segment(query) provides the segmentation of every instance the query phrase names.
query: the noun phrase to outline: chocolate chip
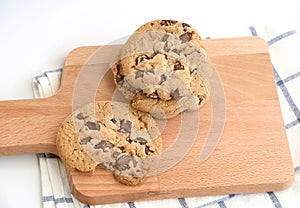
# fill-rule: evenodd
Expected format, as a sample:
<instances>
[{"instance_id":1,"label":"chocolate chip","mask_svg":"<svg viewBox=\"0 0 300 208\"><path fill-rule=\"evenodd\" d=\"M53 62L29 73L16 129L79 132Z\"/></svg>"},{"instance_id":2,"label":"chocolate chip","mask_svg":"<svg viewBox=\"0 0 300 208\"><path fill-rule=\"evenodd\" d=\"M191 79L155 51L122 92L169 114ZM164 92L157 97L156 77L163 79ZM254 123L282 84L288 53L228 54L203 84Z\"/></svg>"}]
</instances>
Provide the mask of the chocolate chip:
<instances>
[{"instance_id":1,"label":"chocolate chip","mask_svg":"<svg viewBox=\"0 0 300 208\"><path fill-rule=\"evenodd\" d=\"M130 90L132 94L136 94L138 91L139 90L133 88Z\"/></svg>"},{"instance_id":2,"label":"chocolate chip","mask_svg":"<svg viewBox=\"0 0 300 208\"><path fill-rule=\"evenodd\" d=\"M117 123L117 122L115 118L113 118L109 120L115 124Z\"/></svg>"},{"instance_id":3,"label":"chocolate chip","mask_svg":"<svg viewBox=\"0 0 300 208\"><path fill-rule=\"evenodd\" d=\"M108 141L103 140L101 141L93 147L96 149L101 149L104 151L102 152L107 152L107 150L105 151L106 148L110 149L113 148L113 144Z\"/></svg>"},{"instance_id":4,"label":"chocolate chip","mask_svg":"<svg viewBox=\"0 0 300 208\"><path fill-rule=\"evenodd\" d=\"M117 75L118 73L119 75L122 68L122 66L119 62L119 65L118 63L116 67L117 71Z\"/></svg>"},{"instance_id":5,"label":"chocolate chip","mask_svg":"<svg viewBox=\"0 0 300 208\"><path fill-rule=\"evenodd\" d=\"M182 23L182 27L185 29L182 31L186 32L188 30L186 28L192 27L190 25L186 23Z\"/></svg>"},{"instance_id":6,"label":"chocolate chip","mask_svg":"<svg viewBox=\"0 0 300 208\"><path fill-rule=\"evenodd\" d=\"M144 70L139 70L136 72L135 79L139 78L143 78L144 76Z\"/></svg>"},{"instance_id":7,"label":"chocolate chip","mask_svg":"<svg viewBox=\"0 0 300 208\"><path fill-rule=\"evenodd\" d=\"M161 20L160 25L163 26L171 26L177 23L179 21L171 20Z\"/></svg>"},{"instance_id":8,"label":"chocolate chip","mask_svg":"<svg viewBox=\"0 0 300 208\"><path fill-rule=\"evenodd\" d=\"M152 68L146 71L149 73L155 74L154 69Z\"/></svg>"},{"instance_id":9,"label":"chocolate chip","mask_svg":"<svg viewBox=\"0 0 300 208\"><path fill-rule=\"evenodd\" d=\"M180 70L184 70L184 66L178 61L176 61L174 65L174 71Z\"/></svg>"},{"instance_id":10,"label":"chocolate chip","mask_svg":"<svg viewBox=\"0 0 300 208\"><path fill-rule=\"evenodd\" d=\"M135 137L135 141L142 145L144 145L148 142L147 141L146 139L141 137L137 137L136 139Z\"/></svg>"},{"instance_id":11,"label":"chocolate chip","mask_svg":"<svg viewBox=\"0 0 300 208\"><path fill-rule=\"evenodd\" d=\"M112 157L114 158L116 158L122 153L118 152L113 152Z\"/></svg>"},{"instance_id":12,"label":"chocolate chip","mask_svg":"<svg viewBox=\"0 0 300 208\"><path fill-rule=\"evenodd\" d=\"M119 147L119 149L123 152L125 152L125 148L123 147Z\"/></svg>"},{"instance_id":13,"label":"chocolate chip","mask_svg":"<svg viewBox=\"0 0 300 208\"><path fill-rule=\"evenodd\" d=\"M179 100L181 97L179 91L179 90L177 87L176 90L173 92L171 94L174 99Z\"/></svg>"},{"instance_id":14,"label":"chocolate chip","mask_svg":"<svg viewBox=\"0 0 300 208\"><path fill-rule=\"evenodd\" d=\"M116 77L116 82L120 85L124 84L123 83L124 77L126 76L119 74L117 74Z\"/></svg>"},{"instance_id":15,"label":"chocolate chip","mask_svg":"<svg viewBox=\"0 0 300 208\"><path fill-rule=\"evenodd\" d=\"M76 118L80 120L83 120L84 118L83 112L82 114L81 112L77 114Z\"/></svg>"},{"instance_id":16,"label":"chocolate chip","mask_svg":"<svg viewBox=\"0 0 300 208\"><path fill-rule=\"evenodd\" d=\"M126 133L131 133L131 130L132 122L124 119L123 118L120 122L120 128L119 132L124 132L122 133L128 132Z\"/></svg>"},{"instance_id":17,"label":"chocolate chip","mask_svg":"<svg viewBox=\"0 0 300 208\"><path fill-rule=\"evenodd\" d=\"M90 137L86 137L82 139L81 139L80 143L81 145L85 145L93 139L93 138L89 136Z\"/></svg>"},{"instance_id":18,"label":"chocolate chip","mask_svg":"<svg viewBox=\"0 0 300 208\"><path fill-rule=\"evenodd\" d=\"M191 32L187 32L179 36L180 40L182 40L182 42L186 42L190 41L192 37L192 33Z\"/></svg>"},{"instance_id":19,"label":"chocolate chip","mask_svg":"<svg viewBox=\"0 0 300 208\"><path fill-rule=\"evenodd\" d=\"M131 144L132 142L133 141L129 138L125 138L127 139L125 140Z\"/></svg>"},{"instance_id":20,"label":"chocolate chip","mask_svg":"<svg viewBox=\"0 0 300 208\"><path fill-rule=\"evenodd\" d=\"M167 40L169 37L168 33L167 35L166 33L162 38L161 40L164 42L167 41Z\"/></svg>"},{"instance_id":21,"label":"chocolate chip","mask_svg":"<svg viewBox=\"0 0 300 208\"><path fill-rule=\"evenodd\" d=\"M134 158L133 156L132 158L132 162L134 167L138 166L137 165L137 162Z\"/></svg>"},{"instance_id":22,"label":"chocolate chip","mask_svg":"<svg viewBox=\"0 0 300 208\"><path fill-rule=\"evenodd\" d=\"M195 68L191 70L190 74L192 75L196 73L197 73L197 68Z\"/></svg>"},{"instance_id":23,"label":"chocolate chip","mask_svg":"<svg viewBox=\"0 0 300 208\"><path fill-rule=\"evenodd\" d=\"M124 75L120 74L120 70L122 69L122 65L121 64L117 64L116 69L117 67L117 70L116 81L119 85L121 81L122 82L124 78Z\"/></svg>"},{"instance_id":24,"label":"chocolate chip","mask_svg":"<svg viewBox=\"0 0 300 208\"><path fill-rule=\"evenodd\" d=\"M149 97L152 98L157 98L158 96L157 92L154 92L150 94Z\"/></svg>"},{"instance_id":25,"label":"chocolate chip","mask_svg":"<svg viewBox=\"0 0 300 208\"><path fill-rule=\"evenodd\" d=\"M197 97L199 98L199 104L198 102L199 106L203 100L201 97Z\"/></svg>"},{"instance_id":26,"label":"chocolate chip","mask_svg":"<svg viewBox=\"0 0 300 208\"><path fill-rule=\"evenodd\" d=\"M159 77L161 77L161 79L159 83L158 84L160 85L164 82L166 81L167 77L163 74Z\"/></svg>"},{"instance_id":27,"label":"chocolate chip","mask_svg":"<svg viewBox=\"0 0 300 208\"><path fill-rule=\"evenodd\" d=\"M163 49L165 52L169 52L170 50L170 48L168 46L167 42L166 42L163 48Z\"/></svg>"},{"instance_id":28,"label":"chocolate chip","mask_svg":"<svg viewBox=\"0 0 300 208\"><path fill-rule=\"evenodd\" d=\"M100 128L100 125L96 122L92 122L88 121L85 125L91 130L98 130L99 132Z\"/></svg>"},{"instance_id":29,"label":"chocolate chip","mask_svg":"<svg viewBox=\"0 0 300 208\"><path fill-rule=\"evenodd\" d=\"M185 27L192 27L190 25L186 23L182 23L182 26Z\"/></svg>"},{"instance_id":30,"label":"chocolate chip","mask_svg":"<svg viewBox=\"0 0 300 208\"><path fill-rule=\"evenodd\" d=\"M158 53L159 55L159 51L156 50L156 52L155 50L151 56L151 59L157 55Z\"/></svg>"},{"instance_id":31,"label":"chocolate chip","mask_svg":"<svg viewBox=\"0 0 300 208\"><path fill-rule=\"evenodd\" d=\"M146 55L142 55L138 57L137 57L135 61L136 65L137 65L144 60L149 60L150 58Z\"/></svg>"},{"instance_id":32,"label":"chocolate chip","mask_svg":"<svg viewBox=\"0 0 300 208\"><path fill-rule=\"evenodd\" d=\"M176 48L171 51L179 55L181 51L182 50L180 50Z\"/></svg>"},{"instance_id":33,"label":"chocolate chip","mask_svg":"<svg viewBox=\"0 0 300 208\"><path fill-rule=\"evenodd\" d=\"M145 152L147 156L148 155L154 152L155 151L152 151L146 144L145 148Z\"/></svg>"},{"instance_id":34,"label":"chocolate chip","mask_svg":"<svg viewBox=\"0 0 300 208\"><path fill-rule=\"evenodd\" d=\"M125 155L123 155L119 157L116 162L116 168L121 171L123 171L130 168L129 164L130 162L133 158L131 156Z\"/></svg>"}]
</instances>

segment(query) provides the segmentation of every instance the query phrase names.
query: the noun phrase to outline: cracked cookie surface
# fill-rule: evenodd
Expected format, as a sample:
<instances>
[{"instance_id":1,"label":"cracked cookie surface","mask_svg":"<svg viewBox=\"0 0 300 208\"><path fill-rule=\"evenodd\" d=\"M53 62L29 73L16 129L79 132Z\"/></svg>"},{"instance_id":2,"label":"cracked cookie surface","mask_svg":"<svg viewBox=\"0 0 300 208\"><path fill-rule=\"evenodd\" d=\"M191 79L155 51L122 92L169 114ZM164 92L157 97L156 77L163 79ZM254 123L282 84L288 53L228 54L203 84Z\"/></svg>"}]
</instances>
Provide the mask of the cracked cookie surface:
<instances>
[{"instance_id":1,"label":"cracked cookie surface","mask_svg":"<svg viewBox=\"0 0 300 208\"><path fill-rule=\"evenodd\" d=\"M209 80L212 69L212 66L209 61L203 48L201 38L196 31L187 24L171 20L156 20L141 26L128 40L122 48L115 62L111 64L115 82L118 88L126 98L130 99L132 107L145 112L149 112L155 117L160 119L173 117L186 110L196 110L206 102L209 96Z\"/></svg>"},{"instance_id":2,"label":"cracked cookie surface","mask_svg":"<svg viewBox=\"0 0 300 208\"><path fill-rule=\"evenodd\" d=\"M129 185L137 185L146 176L149 171L155 169L155 163L151 159L159 154L162 149L162 143L159 130L156 126L155 121L151 118L149 114L138 111L126 104L118 102L100 101L99 102L91 103L81 108L76 110L64 120L63 124L60 126L57 137L57 148L60 156L66 166L82 171L93 171L98 165L112 172L117 180L122 183Z\"/></svg>"}]
</instances>

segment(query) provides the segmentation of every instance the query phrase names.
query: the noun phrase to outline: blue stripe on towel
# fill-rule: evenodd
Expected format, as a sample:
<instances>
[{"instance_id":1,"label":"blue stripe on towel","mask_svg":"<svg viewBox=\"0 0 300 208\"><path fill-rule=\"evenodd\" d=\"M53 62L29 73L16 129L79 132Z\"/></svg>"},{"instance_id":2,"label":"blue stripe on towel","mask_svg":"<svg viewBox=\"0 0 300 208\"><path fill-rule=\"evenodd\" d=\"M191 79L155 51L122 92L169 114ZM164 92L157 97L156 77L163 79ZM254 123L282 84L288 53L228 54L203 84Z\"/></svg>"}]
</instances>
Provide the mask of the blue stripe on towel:
<instances>
[{"instance_id":1,"label":"blue stripe on towel","mask_svg":"<svg viewBox=\"0 0 300 208\"><path fill-rule=\"evenodd\" d=\"M62 72L62 68L57 68L59 69L49 70L44 73L51 73Z\"/></svg>"},{"instance_id":2,"label":"blue stripe on towel","mask_svg":"<svg viewBox=\"0 0 300 208\"><path fill-rule=\"evenodd\" d=\"M298 166L294 168L294 172L296 173L300 171L300 166Z\"/></svg>"},{"instance_id":3,"label":"blue stripe on towel","mask_svg":"<svg viewBox=\"0 0 300 208\"><path fill-rule=\"evenodd\" d=\"M296 30L293 30L286 32L279 35L275 37L267 42L269 46L285 38L295 34L297 33ZM250 26L249 29L253 37L254 36L258 36L257 32L254 26Z\"/></svg>"},{"instance_id":4,"label":"blue stripe on towel","mask_svg":"<svg viewBox=\"0 0 300 208\"><path fill-rule=\"evenodd\" d=\"M46 77L45 73L41 73L43 74L39 74L35 76L35 80L36 78L38 82L38 78L39 79L43 77Z\"/></svg>"},{"instance_id":5,"label":"blue stripe on towel","mask_svg":"<svg viewBox=\"0 0 300 208\"><path fill-rule=\"evenodd\" d=\"M288 129L295 126L300 123L300 118L297 118L297 119L285 125L285 128Z\"/></svg>"},{"instance_id":6,"label":"blue stripe on towel","mask_svg":"<svg viewBox=\"0 0 300 208\"><path fill-rule=\"evenodd\" d=\"M285 85L282 81L277 71L273 65L274 74L276 82L280 84L277 84L280 88L282 90L283 94L285 97L289 105L296 117L296 118L300 118L300 112L298 108L294 102L288 90Z\"/></svg>"},{"instance_id":7,"label":"blue stripe on towel","mask_svg":"<svg viewBox=\"0 0 300 208\"><path fill-rule=\"evenodd\" d=\"M45 153L46 158L59 158L57 155L50 153Z\"/></svg>"},{"instance_id":8,"label":"blue stripe on towel","mask_svg":"<svg viewBox=\"0 0 300 208\"><path fill-rule=\"evenodd\" d=\"M71 198L61 197L63 198L59 198L55 199L55 204L64 203L73 203L73 199Z\"/></svg>"},{"instance_id":9,"label":"blue stripe on towel","mask_svg":"<svg viewBox=\"0 0 300 208\"><path fill-rule=\"evenodd\" d=\"M42 201L45 202L54 201L54 196L53 195L51 196L44 196L42 197Z\"/></svg>"},{"instance_id":10,"label":"blue stripe on towel","mask_svg":"<svg viewBox=\"0 0 300 208\"><path fill-rule=\"evenodd\" d=\"M282 82L285 83L290 81L300 76L300 71L296 72L296 73L289 76L283 79ZM279 85L279 83L275 83L278 85Z\"/></svg>"},{"instance_id":11,"label":"blue stripe on towel","mask_svg":"<svg viewBox=\"0 0 300 208\"><path fill-rule=\"evenodd\" d=\"M133 203L135 202L128 202L128 204L129 208L136 208L135 204Z\"/></svg>"},{"instance_id":12,"label":"blue stripe on towel","mask_svg":"<svg viewBox=\"0 0 300 208\"><path fill-rule=\"evenodd\" d=\"M56 155L51 153L41 153L37 154L38 158L60 158Z\"/></svg>"},{"instance_id":13,"label":"blue stripe on towel","mask_svg":"<svg viewBox=\"0 0 300 208\"><path fill-rule=\"evenodd\" d=\"M66 202L69 203L73 203L73 199L71 198L65 198Z\"/></svg>"},{"instance_id":14,"label":"blue stripe on towel","mask_svg":"<svg viewBox=\"0 0 300 208\"><path fill-rule=\"evenodd\" d=\"M185 198L178 198L178 200L182 208L189 208L186 202Z\"/></svg>"},{"instance_id":15,"label":"blue stripe on towel","mask_svg":"<svg viewBox=\"0 0 300 208\"><path fill-rule=\"evenodd\" d=\"M277 36L269 41L268 40L268 44L269 46L283 39L292 35L296 34L296 31L295 30L291 30L291 31L286 32Z\"/></svg>"},{"instance_id":16,"label":"blue stripe on towel","mask_svg":"<svg viewBox=\"0 0 300 208\"><path fill-rule=\"evenodd\" d=\"M257 32L255 28L256 27L250 26L249 28L252 35L253 36L257 36Z\"/></svg>"},{"instance_id":17,"label":"blue stripe on towel","mask_svg":"<svg viewBox=\"0 0 300 208\"><path fill-rule=\"evenodd\" d=\"M229 194L229 198L231 198L235 197L235 194Z\"/></svg>"},{"instance_id":18,"label":"blue stripe on towel","mask_svg":"<svg viewBox=\"0 0 300 208\"><path fill-rule=\"evenodd\" d=\"M39 158L45 158L45 156L46 158L45 153L38 153L37 156Z\"/></svg>"},{"instance_id":19,"label":"blue stripe on towel","mask_svg":"<svg viewBox=\"0 0 300 208\"><path fill-rule=\"evenodd\" d=\"M53 196L43 196L42 199L43 202L49 202L51 201L55 203L55 204L64 203L73 203L73 199L71 198L63 197L55 199L56 198L52 195Z\"/></svg>"},{"instance_id":20,"label":"blue stripe on towel","mask_svg":"<svg viewBox=\"0 0 300 208\"><path fill-rule=\"evenodd\" d=\"M276 208L282 208L282 207L278 199L274 193L275 192L267 192L270 198L273 203L273 204L275 207Z\"/></svg>"},{"instance_id":21,"label":"blue stripe on towel","mask_svg":"<svg viewBox=\"0 0 300 208\"><path fill-rule=\"evenodd\" d=\"M227 208L227 206L226 206L224 201L219 201L218 204L220 208Z\"/></svg>"},{"instance_id":22,"label":"blue stripe on towel","mask_svg":"<svg viewBox=\"0 0 300 208\"><path fill-rule=\"evenodd\" d=\"M61 68L57 68L59 69L49 70L43 73L37 75L36 74L34 78L36 79L39 84L39 79L43 77L47 77L47 73L53 73L62 72L63 69Z\"/></svg>"},{"instance_id":23,"label":"blue stripe on towel","mask_svg":"<svg viewBox=\"0 0 300 208\"><path fill-rule=\"evenodd\" d=\"M195 208L202 208L210 205L215 204L219 202L224 201L228 199L233 198L236 196L238 196L238 194L231 194L229 195L224 197L211 201L207 203L205 203Z\"/></svg>"}]
</instances>

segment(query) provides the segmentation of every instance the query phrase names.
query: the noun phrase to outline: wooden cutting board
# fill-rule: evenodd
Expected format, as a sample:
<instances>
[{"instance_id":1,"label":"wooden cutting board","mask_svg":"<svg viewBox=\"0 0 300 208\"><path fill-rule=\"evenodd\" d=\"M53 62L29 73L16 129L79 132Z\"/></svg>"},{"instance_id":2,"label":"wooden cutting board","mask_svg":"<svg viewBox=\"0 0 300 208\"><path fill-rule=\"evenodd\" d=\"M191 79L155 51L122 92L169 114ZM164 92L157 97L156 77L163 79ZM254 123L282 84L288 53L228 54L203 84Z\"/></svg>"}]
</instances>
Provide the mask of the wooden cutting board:
<instances>
[{"instance_id":1,"label":"wooden cutting board","mask_svg":"<svg viewBox=\"0 0 300 208\"><path fill-rule=\"evenodd\" d=\"M75 171L68 171L68 178L73 195L81 201L88 204L96 204L113 203L129 201L226 194L274 191L285 189L293 183L293 167L281 113L267 45L263 40L257 37L205 40L204 44L208 54L216 69L212 79L212 89L219 79L224 92L225 100L213 91L216 100L211 99L199 112L191 112L200 116L197 125L196 139L191 142L189 135L194 129L183 127L187 126L180 116L165 122L165 127L162 133L165 150L170 149L181 129L185 129L186 144L191 144L191 148L182 160L166 171L147 178L144 182L139 185L131 187L120 184L113 179L112 174L98 167L94 173L82 173ZM74 92L79 93L81 88L96 88L96 94L87 94L88 99L82 99L75 104L79 106L90 99L103 100L111 99L115 88L110 70L106 73L99 86L94 85L96 77L86 77L78 89L78 78L83 66L94 52L99 50L99 46L75 48L67 57L63 72L61 88L57 94L51 97L43 99L0 101L0 155L23 154L46 152L57 153L55 141L58 128L64 117L71 113L74 100ZM200 162L200 156L207 147L207 139L210 134L214 133L213 122L218 122L223 117L213 116L214 105L225 101L225 120L218 144L208 159ZM96 73L102 63L88 62L91 72ZM121 46L105 46L114 50ZM175 155L181 150L171 149Z\"/></svg>"}]
</instances>

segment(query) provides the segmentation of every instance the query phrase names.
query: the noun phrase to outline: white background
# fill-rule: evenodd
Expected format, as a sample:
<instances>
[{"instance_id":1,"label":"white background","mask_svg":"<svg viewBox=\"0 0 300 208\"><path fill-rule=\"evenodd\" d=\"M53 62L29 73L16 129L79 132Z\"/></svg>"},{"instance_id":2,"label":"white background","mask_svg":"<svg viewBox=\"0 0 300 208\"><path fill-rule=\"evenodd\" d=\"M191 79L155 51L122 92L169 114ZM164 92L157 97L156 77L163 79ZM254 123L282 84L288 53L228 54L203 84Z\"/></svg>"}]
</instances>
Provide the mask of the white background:
<instances>
[{"instance_id":1,"label":"white background","mask_svg":"<svg viewBox=\"0 0 300 208\"><path fill-rule=\"evenodd\" d=\"M116 0L98 1L72 1L50 0L46 1L30 0L25 1L9 0L0 0L0 100L15 99L27 99L33 97L31 86L31 82L34 75L49 69L55 69L63 66L63 62L69 51L79 46L94 45L103 45L130 34L142 24L153 19L174 19L186 22L196 28L203 37L217 37L250 36L248 26L255 25L262 25L266 23L291 24L300 20L299 9L297 1L286 0L282 1L263 1L259 0L243 1L235 1L231 0L223 1L210 0L204 1L165 1L161 0L143 1ZM0 156L0 207L29 207L33 208L41 207L40 179L37 158L33 155L21 155L17 156Z\"/></svg>"}]
</instances>

